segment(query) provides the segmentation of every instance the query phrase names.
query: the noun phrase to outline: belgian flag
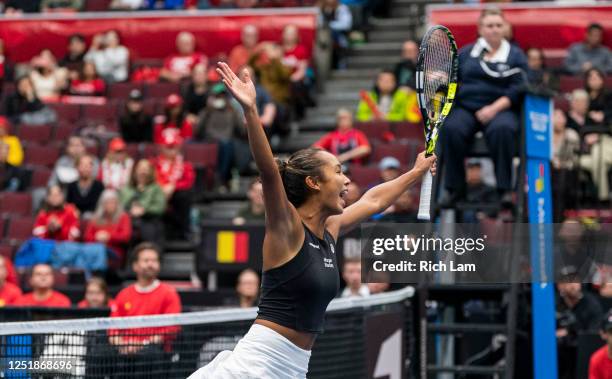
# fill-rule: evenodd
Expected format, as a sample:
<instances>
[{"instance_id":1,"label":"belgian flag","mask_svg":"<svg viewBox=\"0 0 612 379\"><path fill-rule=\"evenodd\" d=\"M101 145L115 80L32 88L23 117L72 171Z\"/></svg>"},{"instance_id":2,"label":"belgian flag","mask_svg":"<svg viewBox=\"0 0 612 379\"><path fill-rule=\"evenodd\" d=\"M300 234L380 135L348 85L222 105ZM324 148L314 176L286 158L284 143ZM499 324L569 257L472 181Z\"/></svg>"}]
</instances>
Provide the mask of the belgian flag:
<instances>
[{"instance_id":1,"label":"belgian flag","mask_svg":"<svg viewBox=\"0 0 612 379\"><path fill-rule=\"evenodd\" d=\"M216 251L216 262L221 263L229 264L236 263L247 263L249 258L249 234L245 231L232 231L222 230L217 232L216 237L216 245L213 251Z\"/></svg>"}]
</instances>

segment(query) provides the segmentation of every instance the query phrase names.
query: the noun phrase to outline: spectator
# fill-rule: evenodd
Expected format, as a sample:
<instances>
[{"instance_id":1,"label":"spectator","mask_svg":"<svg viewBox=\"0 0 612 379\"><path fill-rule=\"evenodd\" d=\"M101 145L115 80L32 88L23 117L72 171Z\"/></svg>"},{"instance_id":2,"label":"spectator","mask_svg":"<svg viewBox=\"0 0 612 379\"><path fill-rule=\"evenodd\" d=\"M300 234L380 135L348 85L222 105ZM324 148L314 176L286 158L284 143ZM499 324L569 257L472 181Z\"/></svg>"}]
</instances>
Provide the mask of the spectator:
<instances>
[{"instance_id":1,"label":"spectator","mask_svg":"<svg viewBox=\"0 0 612 379\"><path fill-rule=\"evenodd\" d=\"M610 182L608 174L612 165L612 137L606 134L599 134L591 133L584 136L585 141L590 147L588 153L580 156L580 166L589 172L593 181L597 188L597 195L600 200L606 200L610 199Z\"/></svg>"},{"instance_id":2,"label":"spectator","mask_svg":"<svg viewBox=\"0 0 612 379\"><path fill-rule=\"evenodd\" d=\"M541 48L531 47L526 52L528 70L527 71L527 76L530 86L550 88L552 83L552 77L551 72L547 69L543 50Z\"/></svg>"},{"instance_id":3,"label":"spectator","mask_svg":"<svg viewBox=\"0 0 612 379\"><path fill-rule=\"evenodd\" d=\"M407 92L397 88L395 77L393 72L388 70L383 70L378 74L374 90L367 93L371 101L360 100L356 117L358 121L367 121L381 119L391 121L414 121L412 116L409 117L409 105L411 101ZM413 93L414 101L416 97Z\"/></svg>"},{"instance_id":4,"label":"spectator","mask_svg":"<svg viewBox=\"0 0 612 379\"><path fill-rule=\"evenodd\" d=\"M374 295L388 291L390 287L389 278L389 274L386 272L378 272L370 271L371 277L368 281L367 285L370 293L370 295Z\"/></svg>"},{"instance_id":5,"label":"spectator","mask_svg":"<svg viewBox=\"0 0 612 379\"><path fill-rule=\"evenodd\" d=\"M67 87L68 72L66 69L58 67L54 56L49 49L44 49L39 55L32 58L31 63L33 69L30 74L30 77L36 93L39 98L44 101L53 101L58 99L60 94Z\"/></svg>"},{"instance_id":6,"label":"spectator","mask_svg":"<svg viewBox=\"0 0 612 379\"><path fill-rule=\"evenodd\" d=\"M244 66L243 70L239 70L239 77L244 80L245 73L248 72L251 79L255 86L257 107L258 113L260 117L260 121L264 127L268 136L278 133L281 134L285 134L275 122L277 112L277 108L267 90L257 82L254 69L250 66Z\"/></svg>"},{"instance_id":7,"label":"spectator","mask_svg":"<svg viewBox=\"0 0 612 379\"><path fill-rule=\"evenodd\" d=\"M396 158L389 156L384 158L379 162L378 169L379 169L381 182L384 183L395 179L400 176L401 172L400 171L400 162Z\"/></svg>"},{"instance_id":8,"label":"spectator","mask_svg":"<svg viewBox=\"0 0 612 379\"><path fill-rule=\"evenodd\" d=\"M82 69L78 77L72 80L69 87L69 92L71 95L84 96L104 96L106 91L106 85L104 81L98 77L95 66L92 62L88 61L82 65Z\"/></svg>"},{"instance_id":9,"label":"spectator","mask_svg":"<svg viewBox=\"0 0 612 379\"><path fill-rule=\"evenodd\" d=\"M80 136L73 136L75 135L69 137L66 147L65 154L60 157L56 163L48 185L57 184L63 186L65 186L77 180L79 176L76 166L76 162L87 153L84 141ZM98 172L99 163L94 157L94 166L93 171Z\"/></svg>"},{"instance_id":10,"label":"spectator","mask_svg":"<svg viewBox=\"0 0 612 379\"><path fill-rule=\"evenodd\" d=\"M348 6L342 3L338 0L324 0L319 2L319 24L327 27L331 31L333 43L332 54L332 67L340 69L346 69L346 52L349 47L348 34L351 30L353 26L353 21L351 12Z\"/></svg>"},{"instance_id":11,"label":"spectator","mask_svg":"<svg viewBox=\"0 0 612 379\"><path fill-rule=\"evenodd\" d=\"M195 65L201 63L206 67L208 67L208 58L201 53L195 51L196 45L195 36L189 32L182 32L177 35L176 42L177 54L172 55L165 60L164 65L160 72L160 79L167 81L176 83L190 75Z\"/></svg>"},{"instance_id":12,"label":"spectator","mask_svg":"<svg viewBox=\"0 0 612 379\"><path fill-rule=\"evenodd\" d=\"M246 130L243 119L236 108L231 104L231 100L228 98L226 89L224 84L219 83L211 88L211 92L208 98L206 106L199 116L199 124L196 133L196 139L218 143L218 172L220 181L222 186L226 186L230 179L232 166L233 168L235 164L236 148L243 148L235 141L246 139Z\"/></svg>"},{"instance_id":13,"label":"spectator","mask_svg":"<svg viewBox=\"0 0 612 379\"><path fill-rule=\"evenodd\" d=\"M89 219L96 208L100 196L104 190L104 186L100 181L96 180L94 169L94 158L89 155L84 155L78 159L76 165L78 173L78 179L67 186L66 193L66 200L70 203L74 204L81 214L82 218Z\"/></svg>"},{"instance_id":14,"label":"spectator","mask_svg":"<svg viewBox=\"0 0 612 379\"><path fill-rule=\"evenodd\" d=\"M156 182L154 168L150 161L145 159L141 159L134 168L129 186L122 189L120 195L122 205L129 213L132 219L132 223L136 240L141 241L154 241L158 243L163 242L164 230L161 220L166 208L166 198L162 189Z\"/></svg>"},{"instance_id":15,"label":"spectator","mask_svg":"<svg viewBox=\"0 0 612 379\"><path fill-rule=\"evenodd\" d=\"M127 147L124 141L119 137L115 137L110 141L107 154L101 163L98 178L103 184L105 188L120 190L128 185L132 171L134 163L133 159L127 154Z\"/></svg>"},{"instance_id":16,"label":"spectator","mask_svg":"<svg viewBox=\"0 0 612 379\"><path fill-rule=\"evenodd\" d=\"M16 83L16 92L8 96L5 104L6 114L9 119L14 123L43 124L55 121L54 113L47 108L38 97L34 88L32 80L29 76L23 76L18 79Z\"/></svg>"},{"instance_id":17,"label":"spectator","mask_svg":"<svg viewBox=\"0 0 612 379\"><path fill-rule=\"evenodd\" d=\"M8 15L14 15L24 13L38 13L40 10L40 6L41 0L8 0L4 2L4 13Z\"/></svg>"},{"instance_id":18,"label":"spectator","mask_svg":"<svg viewBox=\"0 0 612 379\"><path fill-rule=\"evenodd\" d=\"M346 208L358 201L361 198L362 194L361 188L355 182L351 181L348 185L347 188L347 192L344 198L345 200L345 208Z\"/></svg>"},{"instance_id":19,"label":"spectator","mask_svg":"<svg viewBox=\"0 0 612 379\"><path fill-rule=\"evenodd\" d=\"M256 26L248 24L241 29L241 44L234 46L230 52L228 60L228 64L234 72L238 72L240 68L248 64L249 60L262 45L258 45L258 30Z\"/></svg>"},{"instance_id":20,"label":"spectator","mask_svg":"<svg viewBox=\"0 0 612 379\"><path fill-rule=\"evenodd\" d=\"M290 102L291 95L290 90L292 70L284 65L282 61L283 51L279 45L272 43L267 43L249 59L249 65L254 68L257 77L262 86L266 89L277 104L288 106Z\"/></svg>"},{"instance_id":21,"label":"spectator","mask_svg":"<svg viewBox=\"0 0 612 379\"><path fill-rule=\"evenodd\" d=\"M594 123L608 125L612 119L612 94L605 88L605 74L596 68L591 68L585 72L585 89L589 96L589 106L588 110L589 117Z\"/></svg>"},{"instance_id":22,"label":"spectator","mask_svg":"<svg viewBox=\"0 0 612 379\"><path fill-rule=\"evenodd\" d=\"M132 268L136 275L136 283L129 286L120 291L115 300L116 306L112 311L111 317L140 316L149 315L176 314L181 312L181 302L177 292L173 287L161 282L158 278L160 270L161 251L156 245L144 242L134 247ZM168 352L172 341L178 331L178 326L151 328L113 330L109 331L111 344L117 347L120 354L142 359L149 358L151 365L159 364L164 361L163 356L163 351ZM153 373L155 367L150 367ZM134 362L124 362L128 364Z\"/></svg>"},{"instance_id":23,"label":"spectator","mask_svg":"<svg viewBox=\"0 0 612 379\"><path fill-rule=\"evenodd\" d=\"M193 124L197 124L197 116L202 110L206 106L209 89L207 77L206 66L200 63L195 65L192 71L191 80L184 93L185 111L187 114L187 120Z\"/></svg>"},{"instance_id":24,"label":"spectator","mask_svg":"<svg viewBox=\"0 0 612 379\"><path fill-rule=\"evenodd\" d=\"M125 113L120 117L119 122L121 134L125 142L130 143L153 142L153 120L151 116L144 111L142 92L136 88L130 91L128 99L125 106Z\"/></svg>"},{"instance_id":25,"label":"spectator","mask_svg":"<svg viewBox=\"0 0 612 379\"><path fill-rule=\"evenodd\" d=\"M240 274L237 281L236 290L240 308L248 308L257 306L259 294L260 281L259 276L253 269L245 269Z\"/></svg>"},{"instance_id":26,"label":"spectator","mask_svg":"<svg viewBox=\"0 0 612 379\"><path fill-rule=\"evenodd\" d=\"M416 68L419 51L419 47L416 41L411 39L404 42L402 46L401 60L395 67L394 72L397 84L400 88L407 89L414 91L416 88Z\"/></svg>"},{"instance_id":27,"label":"spectator","mask_svg":"<svg viewBox=\"0 0 612 379\"><path fill-rule=\"evenodd\" d=\"M7 306L10 306L16 303L18 299L22 296L22 292L20 288L16 285L7 281L8 272L5 260L7 259L3 256L0 256L0 308Z\"/></svg>"},{"instance_id":28,"label":"spectator","mask_svg":"<svg viewBox=\"0 0 612 379\"><path fill-rule=\"evenodd\" d=\"M77 305L78 308L111 308L112 311L114 307L114 302L109 293L107 284L103 278L93 276L86 283L84 299L80 301Z\"/></svg>"},{"instance_id":29,"label":"spectator","mask_svg":"<svg viewBox=\"0 0 612 379\"><path fill-rule=\"evenodd\" d=\"M378 220L382 222L403 223L417 223L417 213L415 207L414 196L411 190L407 190L398 198L392 206L388 208Z\"/></svg>"},{"instance_id":30,"label":"spectator","mask_svg":"<svg viewBox=\"0 0 612 379\"><path fill-rule=\"evenodd\" d=\"M147 0L112 0L109 6L109 9L114 10L125 10L125 11L142 9L147 4Z\"/></svg>"},{"instance_id":31,"label":"spectator","mask_svg":"<svg viewBox=\"0 0 612 379\"><path fill-rule=\"evenodd\" d=\"M8 162L10 147L0 139L0 191L14 192L23 190L25 186L22 171Z\"/></svg>"},{"instance_id":32,"label":"spectator","mask_svg":"<svg viewBox=\"0 0 612 379\"><path fill-rule=\"evenodd\" d=\"M66 55L59 61L59 65L69 70L70 75L69 75L71 79L76 78L82 70L82 69L87 48L85 37L81 34L76 34L70 35Z\"/></svg>"},{"instance_id":33,"label":"spectator","mask_svg":"<svg viewBox=\"0 0 612 379\"><path fill-rule=\"evenodd\" d=\"M363 163L363 159L370 155L371 149L368 139L363 132L353 128L353 117L351 112L345 108L341 108L336 112L337 125L337 129L325 135L319 140L313 146L322 148L337 156L340 163L350 162L359 164Z\"/></svg>"},{"instance_id":34,"label":"spectator","mask_svg":"<svg viewBox=\"0 0 612 379\"><path fill-rule=\"evenodd\" d=\"M479 205L493 204L498 201L498 195L494 187L487 184L483 181L482 170L482 165L480 159L469 159L466 164L466 182L467 188L465 200L467 204L473 205L474 207L463 212L463 222L470 223L475 223L479 220L485 217L485 213ZM495 212L485 212L488 217L495 217Z\"/></svg>"},{"instance_id":35,"label":"spectator","mask_svg":"<svg viewBox=\"0 0 612 379\"><path fill-rule=\"evenodd\" d=\"M249 202L249 204L241 209L233 220L233 225L242 225L248 221L264 221L265 217L265 212L263 196L263 188L261 183L257 178L251 181L247 195Z\"/></svg>"},{"instance_id":36,"label":"spectator","mask_svg":"<svg viewBox=\"0 0 612 379\"><path fill-rule=\"evenodd\" d=\"M167 220L166 225L170 225L176 230L172 230L177 238L187 240L189 231L189 218L191 203L191 192L195 179L195 175L191 163L187 162L180 152L182 144L182 138L176 133L166 133L162 142L160 155L154 161L155 170L157 175L157 181L165 195L171 210L166 212Z\"/></svg>"},{"instance_id":37,"label":"spectator","mask_svg":"<svg viewBox=\"0 0 612 379\"><path fill-rule=\"evenodd\" d=\"M44 263L40 263L33 266L30 279L30 285L32 289L32 292L22 295L14 304L18 306L56 307L71 307L71 301L63 294L53 289L54 283L54 275L52 267L49 265Z\"/></svg>"},{"instance_id":38,"label":"spectator","mask_svg":"<svg viewBox=\"0 0 612 379\"><path fill-rule=\"evenodd\" d=\"M604 72L608 73L612 72L612 53L607 47L602 44L604 31L602 26L597 23L593 23L588 26L584 42L576 43L570 46L567 57L565 61L565 69L570 73L576 75L580 74L594 67Z\"/></svg>"},{"instance_id":39,"label":"spectator","mask_svg":"<svg viewBox=\"0 0 612 379\"><path fill-rule=\"evenodd\" d=\"M588 113L589 105L589 95L584 89L575 89L570 96L569 110L567 114L567 126L580 134L582 128L586 125L591 125L595 123L590 117ZM590 146L594 141L590 140L585 142Z\"/></svg>"},{"instance_id":40,"label":"spectator","mask_svg":"<svg viewBox=\"0 0 612 379\"><path fill-rule=\"evenodd\" d=\"M567 119L563 110L556 108L553 114L553 148L552 171L551 175L554 213L554 222L561 222L563 218L563 213L565 209L572 209L575 205L576 195L575 184L578 180L576 166L577 168L578 158L577 154L580 149L580 137L576 131L567 127Z\"/></svg>"},{"instance_id":41,"label":"spectator","mask_svg":"<svg viewBox=\"0 0 612 379\"><path fill-rule=\"evenodd\" d=\"M4 40L0 38L0 86L5 82L11 82L13 79L13 74L14 65L12 61L6 56L5 51ZM3 91L0 89L0 93Z\"/></svg>"},{"instance_id":42,"label":"spectator","mask_svg":"<svg viewBox=\"0 0 612 379\"><path fill-rule=\"evenodd\" d=\"M184 9L185 5L191 1L187 0L149 0L147 5L148 9L155 10L169 10Z\"/></svg>"},{"instance_id":43,"label":"spectator","mask_svg":"<svg viewBox=\"0 0 612 379\"><path fill-rule=\"evenodd\" d=\"M589 379L609 379L612 375L612 309L604 316L600 330L600 335L606 344L592 354L589 363Z\"/></svg>"},{"instance_id":44,"label":"spectator","mask_svg":"<svg viewBox=\"0 0 612 379\"><path fill-rule=\"evenodd\" d=\"M78 11L82 10L83 5L84 1L82 0L41 0L41 12L66 11Z\"/></svg>"},{"instance_id":45,"label":"spectator","mask_svg":"<svg viewBox=\"0 0 612 379\"><path fill-rule=\"evenodd\" d=\"M282 62L285 67L289 68L291 73L290 80L291 99L293 104L293 110L298 120L302 119L305 114L306 107L315 105L309 94L309 90L307 86L307 72L309 59L310 59L308 51L305 46L299 43L299 37L298 28L294 25L288 25L283 29L281 45L283 52Z\"/></svg>"},{"instance_id":46,"label":"spectator","mask_svg":"<svg viewBox=\"0 0 612 379\"><path fill-rule=\"evenodd\" d=\"M481 37L474 43L463 47L459 53L459 87L456 104L446 120L446 128L441 131L441 147L452 159L447 162L448 168L445 172L446 191L440 202L441 206L449 207L465 196L465 171L464 162L472 139L477 130L482 129L495 167L497 188L502 205L509 207L512 203L512 160L517 149L516 144L519 125L518 112L524 89L524 81L521 75L495 77L488 74L489 71L496 72L500 64L509 69L515 68L527 70L526 58L520 49L503 38L502 33L505 20L500 10L488 8L481 12L478 29Z\"/></svg>"},{"instance_id":47,"label":"spectator","mask_svg":"<svg viewBox=\"0 0 612 379\"><path fill-rule=\"evenodd\" d=\"M599 323L603 316L603 312L600 304L596 297L588 292L584 291L574 269L569 267L562 270L561 277L557 284L560 300L557 306L557 328L556 333L558 348L559 375L560 379L568 378L574 378L577 349L577 339L578 333L588 331L593 331L598 329Z\"/></svg>"},{"instance_id":48,"label":"spectator","mask_svg":"<svg viewBox=\"0 0 612 379\"><path fill-rule=\"evenodd\" d=\"M88 52L85 56L85 60L93 62L98 73L105 81L110 83L117 82L122 82L128 80L129 68L129 50L120 43L120 38L118 32L114 30L110 30L103 34L98 34L94 36L92 43Z\"/></svg>"},{"instance_id":49,"label":"spectator","mask_svg":"<svg viewBox=\"0 0 612 379\"><path fill-rule=\"evenodd\" d=\"M165 109L165 114L162 116L158 116L155 118L154 133L154 142L158 144L162 143L163 135L168 129L177 130L182 138L186 140L193 138L193 124L186 115L183 106L183 100L178 94L171 94L166 98Z\"/></svg>"},{"instance_id":50,"label":"spectator","mask_svg":"<svg viewBox=\"0 0 612 379\"><path fill-rule=\"evenodd\" d=\"M554 248L555 259L554 264L558 271L563 275L567 272L571 272L578 282L592 282L597 272L597 266L594 259L596 252L595 247L590 242L593 238L592 234L578 218L572 217L566 217L558 230L557 236L560 243L556 244Z\"/></svg>"},{"instance_id":51,"label":"spectator","mask_svg":"<svg viewBox=\"0 0 612 379\"><path fill-rule=\"evenodd\" d=\"M6 144L8 148L8 155L5 162L9 163L13 166L19 166L22 164L24 156L23 149L20 141L18 137L9 134L10 132L10 123L8 119L3 116L0 116L0 142Z\"/></svg>"},{"instance_id":52,"label":"spectator","mask_svg":"<svg viewBox=\"0 0 612 379\"><path fill-rule=\"evenodd\" d=\"M78 239L80 235L80 229L78 212L74 205L65 203L64 193L58 185L53 185L48 188L46 198L35 220L33 231L33 236L39 238L56 240L61 241L74 241Z\"/></svg>"},{"instance_id":53,"label":"spectator","mask_svg":"<svg viewBox=\"0 0 612 379\"><path fill-rule=\"evenodd\" d=\"M132 235L132 230L130 218L121 205L119 199L119 195L114 189L108 189L102 192L93 217L89 221L85 230L84 242L95 242L104 244L110 249L117 254L118 260L111 260L111 266L118 268L122 268L125 257L125 252Z\"/></svg>"},{"instance_id":54,"label":"spectator","mask_svg":"<svg viewBox=\"0 0 612 379\"><path fill-rule=\"evenodd\" d=\"M366 297L371 296L367 284L361 283L361 261L358 259L346 259L343 264L342 277L346 284L346 286L342 292L340 297L344 298L357 297Z\"/></svg>"}]
</instances>

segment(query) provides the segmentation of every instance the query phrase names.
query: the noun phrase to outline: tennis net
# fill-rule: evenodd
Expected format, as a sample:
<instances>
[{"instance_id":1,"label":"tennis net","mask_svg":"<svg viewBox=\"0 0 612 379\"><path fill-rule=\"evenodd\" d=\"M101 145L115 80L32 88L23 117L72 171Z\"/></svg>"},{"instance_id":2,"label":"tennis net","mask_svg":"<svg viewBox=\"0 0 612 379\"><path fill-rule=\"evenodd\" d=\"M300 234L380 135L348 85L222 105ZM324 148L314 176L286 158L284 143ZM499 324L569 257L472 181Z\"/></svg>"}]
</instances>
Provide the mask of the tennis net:
<instances>
[{"instance_id":1,"label":"tennis net","mask_svg":"<svg viewBox=\"0 0 612 379\"><path fill-rule=\"evenodd\" d=\"M197 369L211 361L218 352L232 349L249 328L256 315L256 308L242 309L225 309L169 315L115 318L93 318L87 319L0 323L0 377L15 378L185 378ZM358 299L335 299L327 309L325 332L319 336L313 349L309 369L308 378L363 378L367 376L366 352L367 348L366 324L368 317L392 312L402 317L402 342L406 358L414 353L413 312L411 301L414 291L411 286L400 290Z\"/></svg>"}]
</instances>

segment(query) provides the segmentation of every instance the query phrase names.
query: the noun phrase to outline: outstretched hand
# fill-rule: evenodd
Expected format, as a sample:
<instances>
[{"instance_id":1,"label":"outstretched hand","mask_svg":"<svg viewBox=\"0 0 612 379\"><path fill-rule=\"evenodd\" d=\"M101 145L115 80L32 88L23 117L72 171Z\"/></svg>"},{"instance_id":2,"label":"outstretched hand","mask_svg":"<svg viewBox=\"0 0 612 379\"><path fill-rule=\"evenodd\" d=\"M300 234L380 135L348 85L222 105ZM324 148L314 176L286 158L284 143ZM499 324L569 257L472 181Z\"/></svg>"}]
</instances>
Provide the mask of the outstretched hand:
<instances>
[{"instance_id":1,"label":"outstretched hand","mask_svg":"<svg viewBox=\"0 0 612 379\"><path fill-rule=\"evenodd\" d=\"M256 104L256 94L255 87L250 77L248 70L242 74L243 79L241 80L230 68L225 62L219 62L216 71L221 77L223 82L227 88L234 97L242 106L245 110L254 107Z\"/></svg>"}]
</instances>

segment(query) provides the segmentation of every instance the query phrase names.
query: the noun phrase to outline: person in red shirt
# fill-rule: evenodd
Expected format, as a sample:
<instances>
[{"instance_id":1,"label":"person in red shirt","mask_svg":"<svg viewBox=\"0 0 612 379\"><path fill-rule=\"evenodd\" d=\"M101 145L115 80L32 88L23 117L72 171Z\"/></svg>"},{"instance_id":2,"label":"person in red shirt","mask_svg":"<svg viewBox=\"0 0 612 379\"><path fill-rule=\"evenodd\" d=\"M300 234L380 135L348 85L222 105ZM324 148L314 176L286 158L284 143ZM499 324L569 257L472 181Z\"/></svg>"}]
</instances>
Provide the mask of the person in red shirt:
<instances>
[{"instance_id":1,"label":"person in red shirt","mask_svg":"<svg viewBox=\"0 0 612 379\"><path fill-rule=\"evenodd\" d=\"M77 304L78 308L103 308L107 307L111 309L111 313L115 308L115 302L110 296L107 284L103 278L93 276L89 279L86 285L84 299Z\"/></svg>"},{"instance_id":2,"label":"person in red shirt","mask_svg":"<svg viewBox=\"0 0 612 379\"><path fill-rule=\"evenodd\" d=\"M287 25L283 30L281 44L283 52L282 64L291 70L290 82L291 98L294 110L298 120L304 118L306 107L315 105L314 101L309 93L309 89L306 83L306 76L310 57L308 51L305 46L299 43L299 33L298 28L294 25Z\"/></svg>"},{"instance_id":3,"label":"person in red shirt","mask_svg":"<svg viewBox=\"0 0 612 379\"><path fill-rule=\"evenodd\" d=\"M163 68L160 71L160 79L171 82L177 83L181 80L189 76L194 66L199 63L202 63L206 66L208 66L208 58L203 54L195 51L196 44L195 37L192 33L183 31L176 36L176 43L177 53L170 56L165 59Z\"/></svg>"},{"instance_id":4,"label":"person in red shirt","mask_svg":"<svg viewBox=\"0 0 612 379\"><path fill-rule=\"evenodd\" d=\"M185 140L191 139L193 136L193 125L191 120L186 115L183 105L183 99L177 94L171 94L166 99L164 115L155 117L154 134L154 143L158 144L162 143L164 133L169 129L178 131L181 137Z\"/></svg>"},{"instance_id":5,"label":"person in red shirt","mask_svg":"<svg viewBox=\"0 0 612 379\"><path fill-rule=\"evenodd\" d=\"M132 268L136 275L136 283L129 286L120 291L115 300L116 308L111 312L111 317L139 316L149 315L174 314L181 312L181 300L176 290L172 287L159 281L158 277L160 270L160 249L152 243L144 242L135 247L133 253L134 260ZM171 344L180 329L176 326L133 329L109 330L109 342L118 348L119 353L133 359L125 363L134 365L134 360L140 358L145 359L152 364L163 364L164 359L152 359L158 357L165 352L171 351Z\"/></svg>"},{"instance_id":6,"label":"person in red shirt","mask_svg":"<svg viewBox=\"0 0 612 379\"><path fill-rule=\"evenodd\" d=\"M175 238L184 239L188 237L189 229L189 215L191 204L191 190L195 181L195 173L192 165L184 159L183 155L180 153L183 140L176 132L164 133L161 148L161 153L153 162L155 169L158 183L161 187L168 200L168 204L169 208L166 214L166 220L167 230L170 235L175 234Z\"/></svg>"},{"instance_id":7,"label":"person in red shirt","mask_svg":"<svg viewBox=\"0 0 612 379\"><path fill-rule=\"evenodd\" d=\"M104 96L106 88L104 81L100 78L98 76L94 63L89 61L85 61L79 74L78 78L72 79L69 88L69 94L77 96Z\"/></svg>"},{"instance_id":8,"label":"person in red shirt","mask_svg":"<svg viewBox=\"0 0 612 379\"><path fill-rule=\"evenodd\" d=\"M52 185L48 190L45 202L42 207L36 218L33 230L33 235L38 238L51 239L61 241L76 241L80 235L78 210L71 204L66 204L63 191L58 185Z\"/></svg>"},{"instance_id":9,"label":"person in red shirt","mask_svg":"<svg viewBox=\"0 0 612 379\"><path fill-rule=\"evenodd\" d=\"M229 55L228 64L232 70L237 72L242 67L248 64L250 57L263 45L258 45L258 30L256 26L248 24L241 29L241 44L232 48Z\"/></svg>"},{"instance_id":10,"label":"person in red shirt","mask_svg":"<svg viewBox=\"0 0 612 379\"><path fill-rule=\"evenodd\" d=\"M589 364L589 374L588 379L612 379L612 309L610 309L602 322L602 328L600 332L602 338L607 343L605 345L592 354Z\"/></svg>"},{"instance_id":11,"label":"person in red shirt","mask_svg":"<svg viewBox=\"0 0 612 379\"><path fill-rule=\"evenodd\" d=\"M15 305L20 306L58 307L71 307L71 301L63 294L53 289L54 281L54 276L52 267L47 264L40 263L35 265L32 269L30 284L32 291L21 296L15 303Z\"/></svg>"},{"instance_id":12,"label":"person in red shirt","mask_svg":"<svg viewBox=\"0 0 612 379\"><path fill-rule=\"evenodd\" d=\"M322 148L335 155L341 163L349 162L354 163L361 164L364 158L370 154L371 148L368 140L364 133L353 128L353 115L348 109L342 108L337 111L337 129L324 135L320 140L314 143L314 147Z\"/></svg>"},{"instance_id":13,"label":"person in red shirt","mask_svg":"<svg viewBox=\"0 0 612 379\"><path fill-rule=\"evenodd\" d=\"M118 255L118 259L109 261L110 266L114 268L119 268L123 267L126 248L131 239L132 233L132 228L130 216L125 212L121 206L118 193L112 189L106 189L101 195L95 212L93 218L89 221L85 230L84 242L95 242L104 244Z\"/></svg>"},{"instance_id":14,"label":"person in red shirt","mask_svg":"<svg viewBox=\"0 0 612 379\"><path fill-rule=\"evenodd\" d=\"M22 296L22 292L20 288L14 284L7 281L8 273L5 256L0 256L0 308L8 305L12 305Z\"/></svg>"}]
</instances>

